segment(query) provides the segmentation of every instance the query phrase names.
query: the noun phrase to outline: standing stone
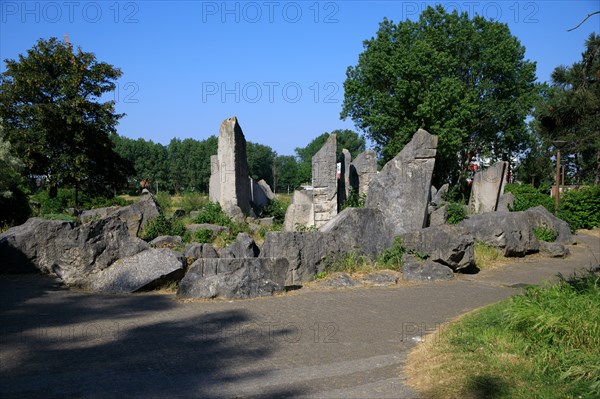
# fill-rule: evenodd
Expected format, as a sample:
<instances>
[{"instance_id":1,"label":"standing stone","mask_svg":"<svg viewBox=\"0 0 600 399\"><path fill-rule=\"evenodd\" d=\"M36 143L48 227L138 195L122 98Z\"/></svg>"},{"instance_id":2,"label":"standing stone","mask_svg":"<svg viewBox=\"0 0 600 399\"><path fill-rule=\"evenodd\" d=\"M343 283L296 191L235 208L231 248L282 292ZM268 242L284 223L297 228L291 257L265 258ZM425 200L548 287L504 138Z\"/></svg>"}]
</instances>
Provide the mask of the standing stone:
<instances>
[{"instance_id":1,"label":"standing stone","mask_svg":"<svg viewBox=\"0 0 600 399\"><path fill-rule=\"evenodd\" d=\"M220 202L220 186L221 178L219 168L219 160L218 155L213 155L210 157L211 169L211 174L209 182L209 200L213 202Z\"/></svg>"},{"instance_id":2,"label":"standing stone","mask_svg":"<svg viewBox=\"0 0 600 399\"><path fill-rule=\"evenodd\" d=\"M337 214L338 205L337 198L336 153L337 143L335 134L331 134L324 146L312 157L312 166L314 217L314 225L318 228L324 225Z\"/></svg>"},{"instance_id":3,"label":"standing stone","mask_svg":"<svg viewBox=\"0 0 600 399\"><path fill-rule=\"evenodd\" d=\"M351 169L350 171L351 163L351 156L350 151L344 148L342 151L341 168L341 174L339 182L339 186L340 190L338 193L339 199L341 205L345 200L349 198L351 186L350 181Z\"/></svg>"},{"instance_id":4,"label":"standing stone","mask_svg":"<svg viewBox=\"0 0 600 399\"><path fill-rule=\"evenodd\" d=\"M469 204L469 208L471 212L477 214L497 211L499 197L503 194L508 163L504 161L501 161L488 168L480 171L476 173L473 180L471 194Z\"/></svg>"},{"instance_id":5,"label":"standing stone","mask_svg":"<svg viewBox=\"0 0 600 399\"><path fill-rule=\"evenodd\" d=\"M350 183L354 190L358 190L359 195L367 195L369 184L374 179L377 174L377 160L375 151L371 150L368 150L358 155L354 160L353 159L350 173L351 175L351 183Z\"/></svg>"},{"instance_id":6,"label":"standing stone","mask_svg":"<svg viewBox=\"0 0 600 399\"><path fill-rule=\"evenodd\" d=\"M315 223L314 218L313 190L296 190L293 195L291 204L288 208L286 212L284 224L284 230L290 232L295 231L297 225L306 226L314 226Z\"/></svg>"},{"instance_id":7,"label":"standing stone","mask_svg":"<svg viewBox=\"0 0 600 399\"><path fill-rule=\"evenodd\" d=\"M438 138L420 128L414 135L412 139L397 156L388 162L372 181L369 186L369 190L365 207L378 209L382 212L386 220L393 226L395 235L408 231L420 229L426 226L428 211L428 206L432 175L434 167Z\"/></svg>"},{"instance_id":8,"label":"standing stone","mask_svg":"<svg viewBox=\"0 0 600 399\"><path fill-rule=\"evenodd\" d=\"M218 152L216 162L211 158L211 173L216 172L215 175L211 175L209 193L210 199L218 201L226 213L235 218L243 218L243 215L249 215L251 198L246 150L246 140L235 116L227 119L221 124L218 141ZM218 175L218 184L215 176Z\"/></svg>"}]
</instances>

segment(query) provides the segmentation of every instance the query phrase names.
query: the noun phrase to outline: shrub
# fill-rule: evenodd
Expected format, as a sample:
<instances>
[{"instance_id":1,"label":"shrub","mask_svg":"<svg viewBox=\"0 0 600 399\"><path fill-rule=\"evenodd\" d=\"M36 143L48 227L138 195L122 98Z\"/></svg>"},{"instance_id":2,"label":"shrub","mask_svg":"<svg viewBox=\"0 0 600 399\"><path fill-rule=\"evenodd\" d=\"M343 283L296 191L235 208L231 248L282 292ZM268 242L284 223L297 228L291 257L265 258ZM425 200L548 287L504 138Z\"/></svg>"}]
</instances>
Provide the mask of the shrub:
<instances>
[{"instance_id":1,"label":"shrub","mask_svg":"<svg viewBox=\"0 0 600 399\"><path fill-rule=\"evenodd\" d=\"M513 211L524 211L530 208L542 205L550 212L554 212L554 200L544 188L537 189L531 185L507 184L505 188L505 192L510 192L514 194L515 200L513 205L510 210Z\"/></svg>"},{"instance_id":2,"label":"shrub","mask_svg":"<svg viewBox=\"0 0 600 399\"><path fill-rule=\"evenodd\" d=\"M587 187L577 190L569 191L561 195L558 216L569 224L572 230L583 229L589 229L600 226L600 185L597 186Z\"/></svg>"},{"instance_id":3,"label":"shrub","mask_svg":"<svg viewBox=\"0 0 600 399\"><path fill-rule=\"evenodd\" d=\"M448 215L447 224L455 224L459 223L466 218L466 212L463 204L455 202L448 202Z\"/></svg>"},{"instance_id":4,"label":"shrub","mask_svg":"<svg viewBox=\"0 0 600 399\"><path fill-rule=\"evenodd\" d=\"M392 270L397 270L401 269L402 265L402 257L406 251L402 244L400 237L396 237L394 241L392 246L384 251L378 258L377 263L383 266Z\"/></svg>"},{"instance_id":5,"label":"shrub","mask_svg":"<svg viewBox=\"0 0 600 399\"><path fill-rule=\"evenodd\" d=\"M275 223L279 224L283 224L285 219L285 215L289 204L276 199L272 201L263 209L262 214L263 217L273 217Z\"/></svg>"},{"instance_id":6,"label":"shrub","mask_svg":"<svg viewBox=\"0 0 600 399\"><path fill-rule=\"evenodd\" d=\"M170 211L172 207L172 200L171 196L168 192L164 191L157 193L154 197L157 203L158 203L164 213L165 212Z\"/></svg>"},{"instance_id":7,"label":"shrub","mask_svg":"<svg viewBox=\"0 0 600 399\"><path fill-rule=\"evenodd\" d=\"M359 192L351 189L350 194L346 200L341 204L341 210L345 209L349 207L354 208L362 208L365 206L366 200L366 194L359 194Z\"/></svg>"},{"instance_id":8,"label":"shrub","mask_svg":"<svg viewBox=\"0 0 600 399\"><path fill-rule=\"evenodd\" d=\"M358 271L369 271L373 269L372 261L367 257L363 255L358 254L355 252L350 252L337 257L329 264L325 268L325 273L346 272L350 273Z\"/></svg>"},{"instance_id":9,"label":"shrub","mask_svg":"<svg viewBox=\"0 0 600 399\"><path fill-rule=\"evenodd\" d=\"M180 236L185 239L188 238L188 234L181 220L173 218L173 219L165 217L163 213L156 217L148 221L148 222L140 234L140 238L149 241L159 236L166 235Z\"/></svg>"},{"instance_id":10,"label":"shrub","mask_svg":"<svg viewBox=\"0 0 600 399\"><path fill-rule=\"evenodd\" d=\"M213 238L213 232L212 230L204 229L200 229L190 234L190 241L201 243L211 243Z\"/></svg>"},{"instance_id":11,"label":"shrub","mask_svg":"<svg viewBox=\"0 0 600 399\"><path fill-rule=\"evenodd\" d=\"M195 192L187 192L182 195L180 200L179 207L183 210L188 214L192 211L199 210L207 203L206 197L199 193Z\"/></svg>"},{"instance_id":12,"label":"shrub","mask_svg":"<svg viewBox=\"0 0 600 399\"><path fill-rule=\"evenodd\" d=\"M207 223L230 227L233 223L229 217L225 213L218 202L207 202L199 211L199 215L195 219L195 223Z\"/></svg>"},{"instance_id":13,"label":"shrub","mask_svg":"<svg viewBox=\"0 0 600 399\"><path fill-rule=\"evenodd\" d=\"M533 230L534 234L538 240L548 242L554 242L558 236L558 234L555 230L550 228L546 226L540 226L542 227L537 227L533 228Z\"/></svg>"}]
</instances>

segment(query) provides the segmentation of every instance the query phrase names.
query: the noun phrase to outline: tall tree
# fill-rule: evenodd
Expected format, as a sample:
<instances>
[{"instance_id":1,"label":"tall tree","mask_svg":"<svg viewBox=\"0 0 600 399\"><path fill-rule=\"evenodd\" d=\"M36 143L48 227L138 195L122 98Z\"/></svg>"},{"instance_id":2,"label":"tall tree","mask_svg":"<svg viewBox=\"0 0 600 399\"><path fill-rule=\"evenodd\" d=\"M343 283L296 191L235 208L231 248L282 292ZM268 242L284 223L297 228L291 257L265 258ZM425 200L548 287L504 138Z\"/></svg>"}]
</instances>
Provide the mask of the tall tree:
<instances>
[{"instance_id":1,"label":"tall tree","mask_svg":"<svg viewBox=\"0 0 600 399\"><path fill-rule=\"evenodd\" d=\"M569 67L559 66L551 74L552 84L537 112L537 117L542 127L541 132L546 141L562 140L567 142L562 151L566 156L567 161L573 165L575 180L580 183L591 183L600 184L600 36L593 32L585 42L586 49L582 55L582 59Z\"/></svg>"},{"instance_id":2,"label":"tall tree","mask_svg":"<svg viewBox=\"0 0 600 399\"><path fill-rule=\"evenodd\" d=\"M345 95L341 117L352 119L376 145L385 161L395 156L411 138L419 127L439 136L438 155L435 176L436 182L449 181L455 183L466 171L467 153L474 150L483 155L509 160L514 153L523 149L527 141L525 118L531 110L536 95L535 64L524 59L525 49L510 32L506 24L486 20L479 15L470 20L467 13L448 13L440 6L425 9L417 22L408 20L396 24L386 19L381 22L376 36L363 42L364 50L359 56L358 65L349 67L344 85Z\"/></svg>"},{"instance_id":3,"label":"tall tree","mask_svg":"<svg viewBox=\"0 0 600 399\"><path fill-rule=\"evenodd\" d=\"M277 155L271 147L265 145L249 142L247 144L247 157L250 176L257 181L264 179L273 188L273 169L275 165L275 160Z\"/></svg>"},{"instance_id":4,"label":"tall tree","mask_svg":"<svg viewBox=\"0 0 600 399\"><path fill-rule=\"evenodd\" d=\"M0 75L0 115L4 120L7 138L12 143L14 151L21 156L28 176L44 176L50 184L52 195L58 186L70 186L96 194L110 192L110 188L124 184L131 165L115 153L110 137L115 134L118 121L123 115L115 113L114 101L100 102L101 95L115 90L115 82L122 74L120 70L107 63L99 62L93 53L84 52L79 48L74 52L71 46L54 38L47 40L40 39L25 55L20 55L18 60L5 60L7 70Z\"/></svg>"}]
</instances>

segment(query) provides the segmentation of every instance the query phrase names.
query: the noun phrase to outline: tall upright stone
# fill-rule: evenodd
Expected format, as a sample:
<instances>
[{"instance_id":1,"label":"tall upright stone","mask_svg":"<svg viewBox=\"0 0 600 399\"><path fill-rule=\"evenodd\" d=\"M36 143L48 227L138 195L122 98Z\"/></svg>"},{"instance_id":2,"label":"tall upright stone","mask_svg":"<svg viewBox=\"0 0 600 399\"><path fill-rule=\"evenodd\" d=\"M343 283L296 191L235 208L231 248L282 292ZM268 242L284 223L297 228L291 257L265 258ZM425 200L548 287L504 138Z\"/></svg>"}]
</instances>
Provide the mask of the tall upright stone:
<instances>
[{"instance_id":1,"label":"tall upright stone","mask_svg":"<svg viewBox=\"0 0 600 399\"><path fill-rule=\"evenodd\" d=\"M231 117L222 122L219 133L217 159L211 158L211 175L209 191L209 199L218 201L226 213L233 217L242 217L250 214L250 203L251 197L248 166L246 151L246 140L236 117Z\"/></svg>"},{"instance_id":2,"label":"tall upright stone","mask_svg":"<svg viewBox=\"0 0 600 399\"><path fill-rule=\"evenodd\" d=\"M313 190L308 190L305 189L301 190L295 190L293 194L292 201L286 212L284 224L284 230L290 232L295 231L297 225L310 227L315 225L314 214L313 194Z\"/></svg>"},{"instance_id":3,"label":"tall upright stone","mask_svg":"<svg viewBox=\"0 0 600 399\"><path fill-rule=\"evenodd\" d=\"M405 146L399 154L385 165L380 173L376 175L369 185L369 189L365 207L379 209L393 228L394 236L408 231L420 229L426 226L429 197L437 147L438 137L431 134L420 128L413 136L412 140Z\"/></svg>"},{"instance_id":4,"label":"tall upright stone","mask_svg":"<svg viewBox=\"0 0 600 399\"><path fill-rule=\"evenodd\" d=\"M359 195L366 195L370 183L377 174L377 160L375 151L371 150L368 150L358 155L352 162L350 173L350 183L353 189L358 191Z\"/></svg>"},{"instance_id":5,"label":"tall upright stone","mask_svg":"<svg viewBox=\"0 0 600 399\"><path fill-rule=\"evenodd\" d=\"M314 221L317 228L321 227L334 217L337 213L338 206L337 195L336 151L337 147L336 134L331 134L324 146L312 157L313 200L314 208Z\"/></svg>"},{"instance_id":6,"label":"tall upright stone","mask_svg":"<svg viewBox=\"0 0 600 399\"><path fill-rule=\"evenodd\" d=\"M489 212L493 212L497 210L499 198L503 194L506 179L506 175L508 168L508 162L504 161L500 161L488 168L480 171L476 173L473 180L469 204L470 211L476 214Z\"/></svg>"},{"instance_id":7,"label":"tall upright stone","mask_svg":"<svg viewBox=\"0 0 600 399\"><path fill-rule=\"evenodd\" d=\"M351 188L350 180L351 170L351 162L352 158L349 150L344 148L342 151L341 166L341 174L339 184L339 186L343 188L343 198L339 199L340 204L349 197Z\"/></svg>"}]
</instances>

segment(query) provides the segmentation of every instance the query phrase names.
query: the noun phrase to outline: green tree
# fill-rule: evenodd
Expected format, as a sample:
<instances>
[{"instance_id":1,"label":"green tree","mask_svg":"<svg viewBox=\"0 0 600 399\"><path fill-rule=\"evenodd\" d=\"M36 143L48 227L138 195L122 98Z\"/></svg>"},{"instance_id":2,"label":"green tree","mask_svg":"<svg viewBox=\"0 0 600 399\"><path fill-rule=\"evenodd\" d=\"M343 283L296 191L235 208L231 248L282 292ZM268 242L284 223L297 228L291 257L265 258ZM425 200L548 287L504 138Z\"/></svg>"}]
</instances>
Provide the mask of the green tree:
<instances>
[{"instance_id":1,"label":"green tree","mask_svg":"<svg viewBox=\"0 0 600 399\"><path fill-rule=\"evenodd\" d=\"M247 144L247 157L250 176L256 181L263 179L273 188L273 171L275 160L277 155L271 147L265 145L249 142Z\"/></svg>"},{"instance_id":2,"label":"green tree","mask_svg":"<svg viewBox=\"0 0 600 399\"><path fill-rule=\"evenodd\" d=\"M435 174L436 184L447 182L456 183L464 175L468 161L467 153L474 150L483 155L498 159L510 160L513 155L523 150L527 141L525 118L530 111L536 97L535 64L524 59L525 49L510 32L506 24L486 20L479 15L470 20L467 14L448 13L440 6L427 8L415 22L409 20L396 24L384 18L375 37L363 42L364 50L359 56L357 65L349 67L344 85L345 93L341 117L352 119L376 145L384 160L394 157L412 137L419 127L439 136L438 155Z\"/></svg>"},{"instance_id":3,"label":"green tree","mask_svg":"<svg viewBox=\"0 0 600 399\"><path fill-rule=\"evenodd\" d=\"M285 156L278 156L275 161L276 166L275 169L274 184L273 188L274 192L291 192L299 187L303 182L301 177L298 172L299 166L296 157L289 155Z\"/></svg>"},{"instance_id":4,"label":"green tree","mask_svg":"<svg viewBox=\"0 0 600 399\"><path fill-rule=\"evenodd\" d=\"M23 163L16 157L11 154L11 147L10 142L4 140L5 135L2 120L0 118L0 197L5 198L12 198L13 192L20 182L21 180L20 172L23 167Z\"/></svg>"},{"instance_id":5,"label":"green tree","mask_svg":"<svg viewBox=\"0 0 600 399\"><path fill-rule=\"evenodd\" d=\"M546 141L563 140L568 144L561 150L565 156L566 162L572 166L572 172L576 182L600 184L600 36L593 32L585 42L585 49L581 61L574 63L571 67L561 66L557 67L551 75L552 83L550 88L544 97L544 101L538 108L536 114L537 118L541 124L541 132Z\"/></svg>"},{"instance_id":6,"label":"green tree","mask_svg":"<svg viewBox=\"0 0 600 399\"><path fill-rule=\"evenodd\" d=\"M59 186L68 186L98 194L109 194L111 188L123 185L132 166L115 153L110 136L115 134L118 121L123 115L114 113L114 101L100 102L101 96L114 90L116 81L122 74L120 70L106 63L97 61L94 54L84 52L79 48L75 53L70 45L52 38L48 40L40 39L35 46L17 60L5 60L7 70L0 75L0 115L4 120L7 138L12 143L14 151L21 156L28 176L44 176L50 184L52 196Z\"/></svg>"}]
</instances>

